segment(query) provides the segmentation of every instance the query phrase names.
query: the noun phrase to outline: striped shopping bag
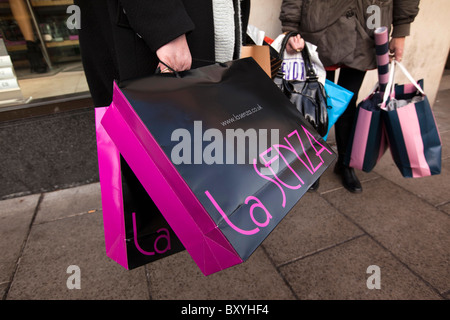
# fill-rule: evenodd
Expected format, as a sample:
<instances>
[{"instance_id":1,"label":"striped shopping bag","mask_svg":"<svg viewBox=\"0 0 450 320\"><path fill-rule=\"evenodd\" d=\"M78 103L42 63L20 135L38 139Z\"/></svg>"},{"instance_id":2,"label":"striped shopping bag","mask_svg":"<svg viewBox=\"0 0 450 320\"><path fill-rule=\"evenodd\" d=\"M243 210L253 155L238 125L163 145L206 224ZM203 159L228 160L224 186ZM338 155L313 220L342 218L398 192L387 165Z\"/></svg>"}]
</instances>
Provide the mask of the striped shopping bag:
<instances>
[{"instance_id":1,"label":"striped shopping bag","mask_svg":"<svg viewBox=\"0 0 450 320\"><path fill-rule=\"evenodd\" d=\"M344 161L344 165L366 172L370 172L375 166L387 149L387 144L385 130L382 122L380 104L383 99L384 92L389 80L388 31L386 27L382 27L375 30L375 39L378 70L378 82L375 86L370 95L358 104L352 133L348 145L348 149Z\"/></svg>"},{"instance_id":2,"label":"striped shopping bag","mask_svg":"<svg viewBox=\"0 0 450 320\"><path fill-rule=\"evenodd\" d=\"M366 172L371 172L379 160L384 154L387 148L386 138L379 105L382 101L382 97L379 91L375 91L370 95L358 104L355 119L351 136L348 145L348 149L344 161L344 165Z\"/></svg>"},{"instance_id":3,"label":"striped shopping bag","mask_svg":"<svg viewBox=\"0 0 450 320\"><path fill-rule=\"evenodd\" d=\"M430 105L428 99L423 90L423 80L416 82L402 64L394 60L391 67L392 72L386 90L381 107L382 120L385 126L388 140L393 160L403 176L416 178L439 174L441 171L441 160L442 150L441 141L434 116ZM398 66L407 77L410 83L402 85L393 84L394 66Z\"/></svg>"}]
</instances>

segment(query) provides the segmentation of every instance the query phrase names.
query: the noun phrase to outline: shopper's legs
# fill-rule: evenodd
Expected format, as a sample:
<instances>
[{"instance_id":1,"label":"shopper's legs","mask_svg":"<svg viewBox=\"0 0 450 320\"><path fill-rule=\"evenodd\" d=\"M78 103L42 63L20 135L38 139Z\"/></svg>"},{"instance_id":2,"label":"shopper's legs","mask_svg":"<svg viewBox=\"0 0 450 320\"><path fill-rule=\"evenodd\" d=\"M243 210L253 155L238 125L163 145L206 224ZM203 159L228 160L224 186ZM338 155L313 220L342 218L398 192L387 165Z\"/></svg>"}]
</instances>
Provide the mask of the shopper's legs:
<instances>
[{"instance_id":1,"label":"shopper's legs","mask_svg":"<svg viewBox=\"0 0 450 320\"><path fill-rule=\"evenodd\" d=\"M338 152L338 160L334 171L341 176L344 187L352 192L361 192L362 188L353 168L345 167L343 163L347 151L348 143L352 130L356 114L356 105L359 91L366 73L367 72L349 68L342 68L341 67L337 84L353 92L354 95L346 110L338 120L335 125L335 133ZM330 76L335 76L330 74Z\"/></svg>"},{"instance_id":2,"label":"shopper's legs","mask_svg":"<svg viewBox=\"0 0 450 320\"><path fill-rule=\"evenodd\" d=\"M354 95L346 110L338 120L335 125L336 142L338 150L339 162L342 163L346 152L348 143L351 133L356 113L356 105L359 91L366 73L367 72L349 68L342 68L341 67L337 84L354 93Z\"/></svg>"}]
</instances>

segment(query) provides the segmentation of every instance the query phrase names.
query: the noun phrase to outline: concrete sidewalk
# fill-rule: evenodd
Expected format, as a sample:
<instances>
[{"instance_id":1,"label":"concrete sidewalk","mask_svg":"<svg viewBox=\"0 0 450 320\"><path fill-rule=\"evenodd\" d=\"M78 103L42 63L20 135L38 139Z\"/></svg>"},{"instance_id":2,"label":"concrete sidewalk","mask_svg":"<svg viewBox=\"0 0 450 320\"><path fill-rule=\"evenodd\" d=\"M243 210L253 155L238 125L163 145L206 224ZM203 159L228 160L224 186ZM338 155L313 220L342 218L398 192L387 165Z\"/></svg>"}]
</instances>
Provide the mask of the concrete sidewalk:
<instances>
[{"instance_id":1,"label":"concrete sidewalk","mask_svg":"<svg viewBox=\"0 0 450 320\"><path fill-rule=\"evenodd\" d=\"M331 168L324 174L318 192L306 194L297 205L245 263L207 277L203 276L186 251L171 256L128 272L105 255L100 187L98 183L42 194L38 194L0 201L0 296L7 300L100 299L176 300L181 299L265 300L392 299L430 299L437 300L450 299L450 74L447 69L434 108L443 144L442 174L433 177L417 179L406 179L401 176L388 152L370 174L358 172L364 188L363 194L352 194L345 190ZM81 273L81 289L68 289L67 282L70 275L67 271L70 265L79 266ZM368 289L367 281L371 274L366 271L372 265L380 267L381 289Z\"/></svg>"}]
</instances>

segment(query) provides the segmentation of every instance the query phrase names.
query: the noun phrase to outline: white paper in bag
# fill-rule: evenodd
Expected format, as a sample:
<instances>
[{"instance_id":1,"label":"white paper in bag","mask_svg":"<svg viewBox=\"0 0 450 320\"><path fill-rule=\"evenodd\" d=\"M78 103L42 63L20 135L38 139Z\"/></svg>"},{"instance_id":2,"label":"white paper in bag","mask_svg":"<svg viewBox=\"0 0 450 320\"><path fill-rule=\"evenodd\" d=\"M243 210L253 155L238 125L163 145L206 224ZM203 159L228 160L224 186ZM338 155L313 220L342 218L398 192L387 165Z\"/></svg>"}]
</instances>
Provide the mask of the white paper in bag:
<instances>
[{"instance_id":1,"label":"white paper in bag","mask_svg":"<svg viewBox=\"0 0 450 320\"><path fill-rule=\"evenodd\" d=\"M286 80L290 80L305 81L305 70L302 55L301 53L289 54L285 51L283 62L282 61L281 69L285 75L284 77ZM325 69L319 58L317 50L317 46L305 41L305 43L308 47L311 58L311 62L320 82L325 86L326 73ZM281 33L274 41L271 45L273 48L279 52L285 35Z\"/></svg>"}]
</instances>

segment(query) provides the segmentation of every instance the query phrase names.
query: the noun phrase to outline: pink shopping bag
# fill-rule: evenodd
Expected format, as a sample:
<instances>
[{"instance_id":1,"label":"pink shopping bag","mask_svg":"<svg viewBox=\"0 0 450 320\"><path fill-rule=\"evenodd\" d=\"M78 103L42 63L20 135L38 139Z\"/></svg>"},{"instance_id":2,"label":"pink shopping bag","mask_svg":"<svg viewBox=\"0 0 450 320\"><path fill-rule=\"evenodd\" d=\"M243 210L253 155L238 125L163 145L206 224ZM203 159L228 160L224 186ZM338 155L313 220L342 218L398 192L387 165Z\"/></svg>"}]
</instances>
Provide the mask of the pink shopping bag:
<instances>
[{"instance_id":1,"label":"pink shopping bag","mask_svg":"<svg viewBox=\"0 0 450 320\"><path fill-rule=\"evenodd\" d=\"M441 170L442 147L440 137L435 119L427 97L423 89L423 79L417 82L413 78L402 64L394 60L391 67L392 73L381 105L383 122L386 128L387 136L392 156L396 165L404 177L415 178L430 176L440 174ZM399 67L401 71L405 74L410 82L404 85L394 84L394 77L393 77L395 66Z\"/></svg>"},{"instance_id":2,"label":"pink shopping bag","mask_svg":"<svg viewBox=\"0 0 450 320\"><path fill-rule=\"evenodd\" d=\"M183 246L129 167L100 122L108 107L95 108L98 161L102 202L106 255L127 269L132 269L184 250Z\"/></svg>"}]
</instances>

